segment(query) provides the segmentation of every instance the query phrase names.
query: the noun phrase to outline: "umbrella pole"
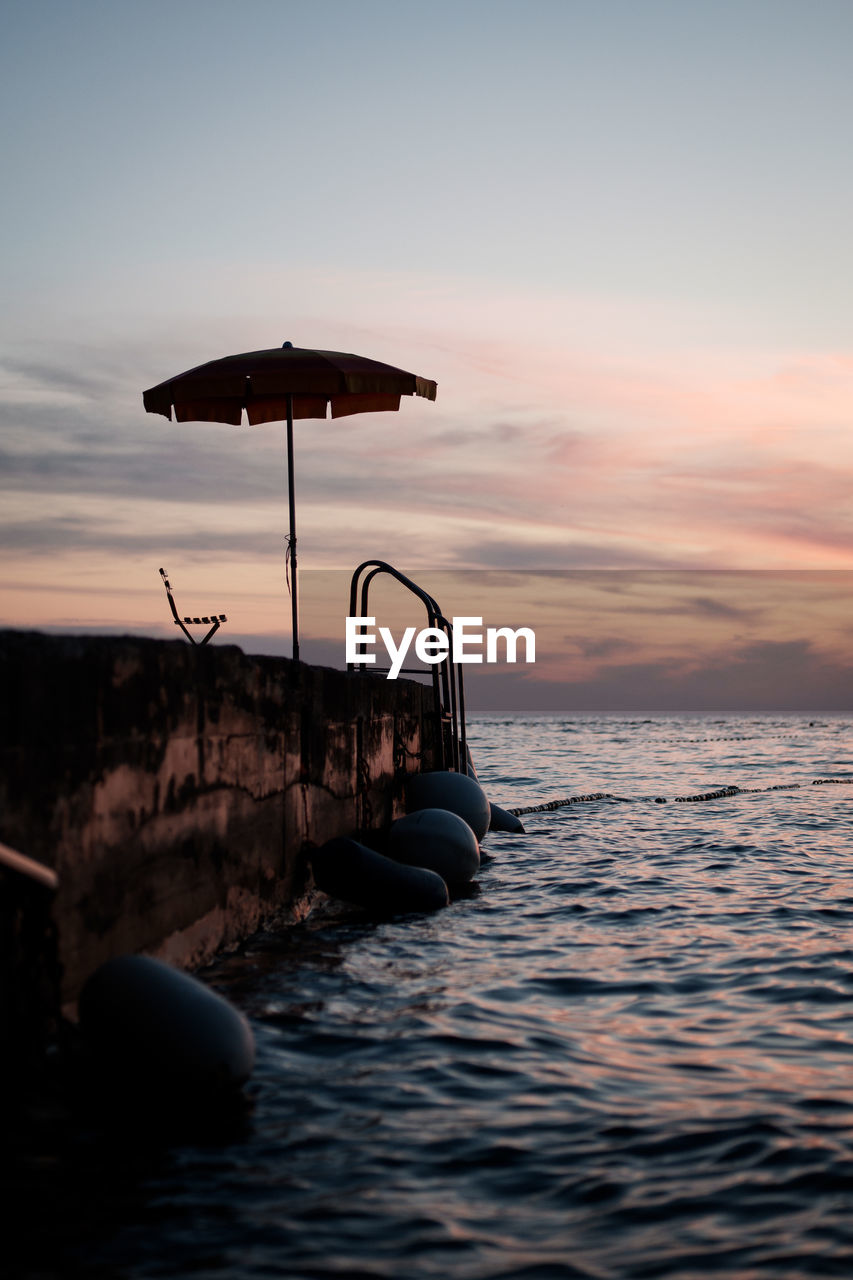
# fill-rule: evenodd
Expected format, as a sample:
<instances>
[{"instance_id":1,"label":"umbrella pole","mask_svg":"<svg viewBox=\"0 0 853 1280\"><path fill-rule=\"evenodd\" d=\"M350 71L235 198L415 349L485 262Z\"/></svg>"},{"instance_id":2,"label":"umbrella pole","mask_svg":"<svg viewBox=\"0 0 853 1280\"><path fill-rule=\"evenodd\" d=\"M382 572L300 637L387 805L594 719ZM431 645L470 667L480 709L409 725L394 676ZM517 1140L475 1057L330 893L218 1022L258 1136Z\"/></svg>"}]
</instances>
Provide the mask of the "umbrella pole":
<instances>
[{"instance_id":1,"label":"umbrella pole","mask_svg":"<svg viewBox=\"0 0 853 1280\"><path fill-rule=\"evenodd\" d=\"M288 549L291 571L292 650L293 660L299 660L298 621L297 556L296 547L294 479L293 425L293 396L287 395L287 457L289 512L289 528Z\"/></svg>"}]
</instances>

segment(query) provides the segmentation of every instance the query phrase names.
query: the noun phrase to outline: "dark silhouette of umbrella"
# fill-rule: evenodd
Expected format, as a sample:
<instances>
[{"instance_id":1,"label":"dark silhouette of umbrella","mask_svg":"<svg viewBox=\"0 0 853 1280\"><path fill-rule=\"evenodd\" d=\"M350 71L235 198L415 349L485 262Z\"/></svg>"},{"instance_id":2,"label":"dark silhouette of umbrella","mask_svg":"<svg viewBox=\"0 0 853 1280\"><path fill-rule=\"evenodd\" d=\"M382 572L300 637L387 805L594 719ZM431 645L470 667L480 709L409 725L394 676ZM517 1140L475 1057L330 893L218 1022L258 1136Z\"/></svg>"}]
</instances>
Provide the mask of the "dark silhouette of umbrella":
<instances>
[{"instance_id":1,"label":"dark silhouette of umbrella","mask_svg":"<svg viewBox=\"0 0 853 1280\"><path fill-rule=\"evenodd\" d=\"M284 419L287 424L287 459L290 526L288 552L291 570L293 657L299 658L297 576L293 449L293 419L326 418L330 407L332 418L367 412L398 411L403 394L436 399L436 383L386 364L348 353L296 348L288 342L281 348L233 355L211 361L176 376L144 392L144 409L172 418L173 409L176 421L212 421L240 425L244 409L250 426Z\"/></svg>"}]
</instances>

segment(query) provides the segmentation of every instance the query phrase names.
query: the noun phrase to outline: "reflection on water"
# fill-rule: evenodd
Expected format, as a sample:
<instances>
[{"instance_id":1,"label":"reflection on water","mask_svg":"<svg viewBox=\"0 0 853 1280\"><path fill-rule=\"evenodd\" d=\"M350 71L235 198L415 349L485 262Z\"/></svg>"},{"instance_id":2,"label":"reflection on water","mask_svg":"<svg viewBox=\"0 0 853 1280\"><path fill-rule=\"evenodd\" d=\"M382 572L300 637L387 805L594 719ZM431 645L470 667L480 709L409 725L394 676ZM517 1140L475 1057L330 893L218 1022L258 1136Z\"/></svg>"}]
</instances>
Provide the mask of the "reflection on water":
<instances>
[{"instance_id":1,"label":"reflection on water","mask_svg":"<svg viewBox=\"0 0 853 1280\"><path fill-rule=\"evenodd\" d=\"M846 719L666 719L503 717L472 722L472 751L486 789L505 808L602 790L626 796L529 816L526 836L490 835L478 894L434 915L373 923L352 910L331 911L280 938L260 937L210 976L253 1019L259 1062L242 1112L203 1131L158 1132L147 1125L49 1106L12 1146L3 1195L29 1251L29 1274L147 1277L539 1277L842 1276L853 1267L853 891L850 843L852 788L810 785L852 769ZM809 785L695 804L673 804L670 798L723 786L772 786L793 781Z\"/></svg>"}]
</instances>

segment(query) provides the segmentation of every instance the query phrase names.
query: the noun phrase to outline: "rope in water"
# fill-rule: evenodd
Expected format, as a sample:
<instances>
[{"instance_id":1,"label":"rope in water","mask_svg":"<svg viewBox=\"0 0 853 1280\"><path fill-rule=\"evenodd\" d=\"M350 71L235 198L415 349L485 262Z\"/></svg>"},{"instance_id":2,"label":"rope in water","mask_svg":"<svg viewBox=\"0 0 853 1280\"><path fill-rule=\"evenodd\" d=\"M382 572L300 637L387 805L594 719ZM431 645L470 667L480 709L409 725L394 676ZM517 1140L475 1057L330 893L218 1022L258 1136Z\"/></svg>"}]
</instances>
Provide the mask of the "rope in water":
<instances>
[{"instance_id":1,"label":"rope in water","mask_svg":"<svg viewBox=\"0 0 853 1280\"><path fill-rule=\"evenodd\" d=\"M826 778L816 779L809 783L799 783L779 784L758 788L745 788L734 786L720 788L704 793L693 795L672 797L674 803L695 803L743 795L803 789L812 786L837 785L853 785L853 777L846 778ZM557 799L537 805L509 809L508 812L519 817L530 814L551 811L577 804L606 800L622 803L648 802L661 803L667 802L665 797L625 797L600 792Z\"/></svg>"},{"instance_id":2,"label":"rope in water","mask_svg":"<svg viewBox=\"0 0 853 1280\"><path fill-rule=\"evenodd\" d=\"M532 813L549 811L575 804L584 803L606 799L615 800L621 799L609 793L592 793L594 794L576 796L555 800L538 805L520 808L509 809L508 812L516 816L521 816Z\"/></svg>"},{"instance_id":3,"label":"rope in water","mask_svg":"<svg viewBox=\"0 0 853 1280\"><path fill-rule=\"evenodd\" d=\"M763 741L802 740L803 732L793 733L762 733L752 734L740 733L729 735L719 735L690 738L666 737L654 738L654 744L698 744L722 742L738 742L759 740Z\"/></svg>"}]
</instances>

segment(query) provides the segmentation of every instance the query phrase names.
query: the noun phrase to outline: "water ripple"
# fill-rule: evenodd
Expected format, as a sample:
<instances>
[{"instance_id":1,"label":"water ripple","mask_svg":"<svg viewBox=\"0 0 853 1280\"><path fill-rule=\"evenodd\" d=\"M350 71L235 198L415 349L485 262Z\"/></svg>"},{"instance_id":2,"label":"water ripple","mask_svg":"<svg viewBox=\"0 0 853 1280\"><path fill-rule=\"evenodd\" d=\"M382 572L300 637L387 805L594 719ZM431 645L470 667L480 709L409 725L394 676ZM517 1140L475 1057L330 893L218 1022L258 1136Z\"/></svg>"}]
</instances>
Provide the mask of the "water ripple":
<instances>
[{"instance_id":1,"label":"water ripple","mask_svg":"<svg viewBox=\"0 0 853 1280\"><path fill-rule=\"evenodd\" d=\"M478 893L431 917L372 922L355 912L331 912L279 938L262 938L216 967L211 976L253 1019L259 1052L246 1115L224 1131L186 1137L46 1122L41 1149L11 1164L6 1196L43 1274L230 1280L235 1277L515 1280L692 1280L703 1275L798 1280L850 1275L853 1262L853 895L846 789L806 786L687 805L594 803L530 816L526 836L489 835ZM845 720L770 718L531 717L474 720L471 745L483 783L504 807L602 791L637 797L797 783L849 767ZM25 1205L52 1204L47 1235Z\"/></svg>"}]
</instances>

